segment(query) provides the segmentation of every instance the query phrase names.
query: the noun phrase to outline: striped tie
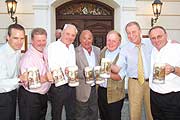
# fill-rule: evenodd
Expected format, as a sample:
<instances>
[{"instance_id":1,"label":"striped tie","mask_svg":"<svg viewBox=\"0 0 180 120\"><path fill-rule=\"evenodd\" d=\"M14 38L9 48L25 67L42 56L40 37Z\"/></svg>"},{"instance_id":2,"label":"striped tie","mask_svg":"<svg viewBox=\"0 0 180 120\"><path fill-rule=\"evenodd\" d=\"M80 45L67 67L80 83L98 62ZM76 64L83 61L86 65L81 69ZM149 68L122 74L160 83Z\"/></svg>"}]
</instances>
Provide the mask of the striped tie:
<instances>
[{"instance_id":1,"label":"striped tie","mask_svg":"<svg viewBox=\"0 0 180 120\"><path fill-rule=\"evenodd\" d=\"M142 85L144 82L144 74L143 63L141 51L141 45L139 45L137 46L138 50L138 80L140 85Z\"/></svg>"}]
</instances>

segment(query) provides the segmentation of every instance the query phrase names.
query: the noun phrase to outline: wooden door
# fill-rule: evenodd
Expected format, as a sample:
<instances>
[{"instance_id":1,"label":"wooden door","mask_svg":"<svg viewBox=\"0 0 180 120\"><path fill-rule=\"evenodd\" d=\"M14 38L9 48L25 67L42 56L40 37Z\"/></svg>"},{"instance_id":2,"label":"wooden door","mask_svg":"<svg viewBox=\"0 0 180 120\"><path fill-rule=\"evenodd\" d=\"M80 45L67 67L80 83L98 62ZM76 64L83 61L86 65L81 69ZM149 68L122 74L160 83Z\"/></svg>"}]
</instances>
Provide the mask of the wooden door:
<instances>
[{"instance_id":1,"label":"wooden door","mask_svg":"<svg viewBox=\"0 0 180 120\"><path fill-rule=\"evenodd\" d=\"M110 7L102 3L97 1L83 0L77 0L75 1L71 1L64 4L56 8L56 28L63 28L64 24L68 24L69 23L73 24L77 27L78 31L78 34L74 43L75 47L79 45L79 35L81 31L86 29L91 30L92 34L93 32L94 40L93 45L103 48L105 45L105 40L107 32L113 29L114 27L114 22L113 24L114 18L114 10Z\"/></svg>"}]
</instances>

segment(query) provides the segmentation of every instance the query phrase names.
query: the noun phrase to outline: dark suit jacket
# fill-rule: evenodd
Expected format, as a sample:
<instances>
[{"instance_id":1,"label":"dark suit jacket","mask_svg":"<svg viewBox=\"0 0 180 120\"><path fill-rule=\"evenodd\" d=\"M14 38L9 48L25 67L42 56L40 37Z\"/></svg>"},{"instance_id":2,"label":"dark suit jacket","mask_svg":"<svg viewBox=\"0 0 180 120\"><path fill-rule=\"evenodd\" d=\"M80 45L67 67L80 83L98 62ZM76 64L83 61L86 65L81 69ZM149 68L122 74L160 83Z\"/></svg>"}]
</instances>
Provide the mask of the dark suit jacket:
<instances>
[{"instance_id":1,"label":"dark suit jacket","mask_svg":"<svg viewBox=\"0 0 180 120\"><path fill-rule=\"evenodd\" d=\"M87 101L89 98L91 90L91 86L85 83L84 70L85 67L89 66L85 54L81 45L79 46L76 48L75 47L76 57L76 63L78 67L78 71L79 83L80 83L78 87L76 87L76 99L79 101L83 102L87 102ZM95 60L96 66L99 65L98 60L99 62L100 53L100 49L97 47L93 46L93 50L95 55Z\"/></svg>"}]
</instances>

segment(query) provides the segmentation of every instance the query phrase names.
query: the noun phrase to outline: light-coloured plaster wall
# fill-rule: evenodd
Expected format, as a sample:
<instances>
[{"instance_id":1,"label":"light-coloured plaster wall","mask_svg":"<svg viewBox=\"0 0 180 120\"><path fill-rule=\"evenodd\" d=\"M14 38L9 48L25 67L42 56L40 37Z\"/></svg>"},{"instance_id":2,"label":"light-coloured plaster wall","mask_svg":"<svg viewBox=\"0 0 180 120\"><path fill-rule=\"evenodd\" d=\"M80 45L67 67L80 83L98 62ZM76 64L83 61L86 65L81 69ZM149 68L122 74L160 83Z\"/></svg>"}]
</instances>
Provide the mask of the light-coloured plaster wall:
<instances>
[{"instance_id":1,"label":"light-coloured plaster wall","mask_svg":"<svg viewBox=\"0 0 180 120\"><path fill-rule=\"evenodd\" d=\"M18 23L24 26L25 27L26 35L28 35L28 41L30 38L30 33L33 27L33 23L34 15L32 7L33 0L17 0L18 4L17 2L17 7L15 15L16 16L18 17ZM13 23L11 19L10 18L9 14L7 13L7 9L6 5L5 0L0 0L0 45L4 44L6 42L7 28L9 25Z\"/></svg>"},{"instance_id":2,"label":"light-coloured plaster wall","mask_svg":"<svg viewBox=\"0 0 180 120\"><path fill-rule=\"evenodd\" d=\"M164 26L167 30L169 38L170 39L176 40L180 41L180 23L179 25L180 17L180 0L162 0L160 0L164 2L163 3L161 14L156 24L154 25L159 25ZM141 0L136 2L137 6L136 18L137 20L140 24L141 25L143 34L147 34L149 29L151 28L151 18L153 17L152 6L152 1L146 0Z\"/></svg>"},{"instance_id":3,"label":"light-coloured plaster wall","mask_svg":"<svg viewBox=\"0 0 180 120\"><path fill-rule=\"evenodd\" d=\"M28 42L30 45L30 34L31 30L35 27L43 27L47 30L48 34L48 43L49 43L55 40L54 36L56 23L55 25L55 8L64 3L70 1L68 0L17 0L18 4L17 3L17 8L15 16L19 17L18 18L18 23L22 24L25 27L26 33L28 36ZM124 28L128 21L137 20L140 24L142 28L142 32L145 36L151 27L150 25L151 25L150 21L153 16L152 10L152 6L151 5L153 0L98 0L114 8L115 12L114 24L115 24L114 28L122 34L123 38L123 42L127 41L126 32L125 34ZM169 38L177 40L179 40L180 36L180 23L179 25L180 17L180 0L160 0L164 2L163 3L162 13L157 22L155 25L160 25L164 26L167 30L169 34ZM4 44L8 25L12 23L12 21L7 13L7 11L6 4L4 0L0 0L0 45Z\"/></svg>"}]
</instances>

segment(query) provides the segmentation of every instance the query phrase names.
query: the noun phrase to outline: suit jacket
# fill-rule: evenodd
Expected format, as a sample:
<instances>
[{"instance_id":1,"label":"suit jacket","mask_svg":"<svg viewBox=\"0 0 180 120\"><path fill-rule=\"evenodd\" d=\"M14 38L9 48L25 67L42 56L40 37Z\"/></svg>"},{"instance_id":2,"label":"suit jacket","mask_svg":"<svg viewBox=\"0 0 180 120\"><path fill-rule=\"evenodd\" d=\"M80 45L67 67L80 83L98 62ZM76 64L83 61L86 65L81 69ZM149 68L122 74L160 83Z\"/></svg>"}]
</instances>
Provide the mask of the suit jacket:
<instances>
[{"instance_id":1,"label":"suit jacket","mask_svg":"<svg viewBox=\"0 0 180 120\"><path fill-rule=\"evenodd\" d=\"M83 50L82 46L81 45L79 46L76 48L75 47L76 57L76 63L78 67L78 73L79 81L79 85L80 86L76 87L76 99L79 101L83 102L87 102L89 98L91 90L91 85L85 83L84 68L88 66L89 66L87 59ZM95 56L95 60L96 66L99 65L100 49L97 47L93 46L92 45Z\"/></svg>"}]
</instances>

